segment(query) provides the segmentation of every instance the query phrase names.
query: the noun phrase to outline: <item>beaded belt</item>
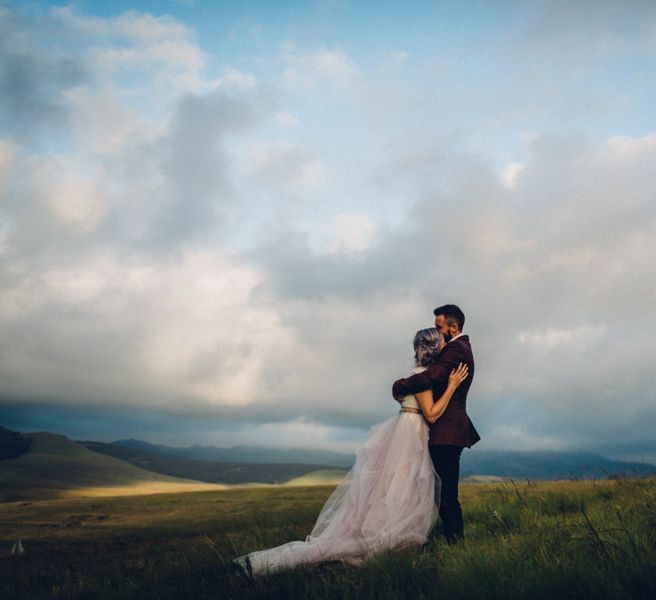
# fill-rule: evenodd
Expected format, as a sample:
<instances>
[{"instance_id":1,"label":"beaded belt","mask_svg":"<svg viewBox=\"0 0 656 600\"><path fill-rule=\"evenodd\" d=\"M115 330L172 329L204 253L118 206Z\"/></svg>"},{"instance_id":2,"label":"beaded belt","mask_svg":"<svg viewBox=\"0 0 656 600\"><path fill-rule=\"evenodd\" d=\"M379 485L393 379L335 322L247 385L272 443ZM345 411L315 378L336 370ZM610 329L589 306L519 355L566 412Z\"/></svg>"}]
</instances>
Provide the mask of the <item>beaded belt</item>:
<instances>
[{"instance_id":1,"label":"beaded belt","mask_svg":"<svg viewBox=\"0 0 656 600\"><path fill-rule=\"evenodd\" d=\"M422 414L422 410L418 408L408 407L401 407L401 411L400 412L412 413L417 414Z\"/></svg>"}]
</instances>

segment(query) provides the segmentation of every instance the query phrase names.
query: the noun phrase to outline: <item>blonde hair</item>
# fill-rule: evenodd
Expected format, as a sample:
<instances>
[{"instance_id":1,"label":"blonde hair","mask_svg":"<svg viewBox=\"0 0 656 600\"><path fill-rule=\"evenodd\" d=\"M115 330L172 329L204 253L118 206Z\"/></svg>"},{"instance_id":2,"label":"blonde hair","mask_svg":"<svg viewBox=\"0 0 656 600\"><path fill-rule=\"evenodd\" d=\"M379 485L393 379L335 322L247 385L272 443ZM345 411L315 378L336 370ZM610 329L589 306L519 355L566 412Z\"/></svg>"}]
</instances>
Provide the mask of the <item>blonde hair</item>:
<instances>
[{"instance_id":1,"label":"blonde hair","mask_svg":"<svg viewBox=\"0 0 656 600\"><path fill-rule=\"evenodd\" d=\"M426 366L434 361L444 345L444 338L441 332L435 328L426 328L418 331L415 335L413 342L415 353L414 358L417 366Z\"/></svg>"}]
</instances>

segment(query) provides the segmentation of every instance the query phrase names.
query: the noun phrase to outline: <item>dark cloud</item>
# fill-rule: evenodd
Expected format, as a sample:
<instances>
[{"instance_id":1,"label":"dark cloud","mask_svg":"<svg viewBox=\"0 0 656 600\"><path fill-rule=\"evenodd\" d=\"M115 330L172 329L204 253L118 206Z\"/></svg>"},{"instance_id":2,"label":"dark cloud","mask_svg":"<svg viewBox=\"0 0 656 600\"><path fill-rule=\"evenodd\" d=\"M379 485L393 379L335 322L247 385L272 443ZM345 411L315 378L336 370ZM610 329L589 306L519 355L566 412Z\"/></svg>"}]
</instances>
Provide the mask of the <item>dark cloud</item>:
<instances>
[{"instance_id":1,"label":"dark cloud","mask_svg":"<svg viewBox=\"0 0 656 600\"><path fill-rule=\"evenodd\" d=\"M270 279L268 283L283 297L304 298L316 300L329 296L361 298L383 290L403 290L416 280L416 272L412 264L416 255L415 250L408 247L403 237L391 231L381 234L381 240L366 251L352 255L328 254L311 249L307 233L290 230L279 230L274 237L254 253L254 259L263 266Z\"/></svg>"},{"instance_id":2,"label":"dark cloud","mask_svg":"<svg viewBox=\"0 0 656 600\"><path fill-rule=\"evenodd\" d=\"M92 72L85 60L74 53L61 48L34 47L24 44L23 31L27 24L20 13L0 9L0 114L2 129L15 135L42 140L46 136L65 134L70 120L70 107L65 97L66 92L89 81L92 77Z\"/></svg>"},{"instance_id":3,"label":"dark cloud","mask_svg":"<svg viewBox=\"0 0 656 600\"><path fill-rule=\"evenodd\" d=\"M220 90L203 96L188 96L181 100L173 118L168 136L158 143L163 156L161 171L166 179L165 199L160 211L156 228L163 239L169 242L195 234L199 230L211 229L226 223L237 200L237 194L230 180L229 171L230 156L227 148L231 137L251 127L257 115L249 97L232 96Z\"/></svg>"},{"instance_id":4,"label":"dark cloud","mask_svg":"<svg viewBox=\"0 0 656 600\"><path fill-rule=\"evenodd\" d=\"M106 180L114 191L112 206L99 232L107 246L150 254L177 252L188 244L214 242L222 239L227 226L233 225L244 215L243 200L232 178L234 163L231 142L238 135L252 128L259 118L259 99L250 94L216 89L205 94L183 96L176 104L165 132L155 136L147 135L130 137L120 151L108 156L103 166Z\"/></svg>"}]
</instances>

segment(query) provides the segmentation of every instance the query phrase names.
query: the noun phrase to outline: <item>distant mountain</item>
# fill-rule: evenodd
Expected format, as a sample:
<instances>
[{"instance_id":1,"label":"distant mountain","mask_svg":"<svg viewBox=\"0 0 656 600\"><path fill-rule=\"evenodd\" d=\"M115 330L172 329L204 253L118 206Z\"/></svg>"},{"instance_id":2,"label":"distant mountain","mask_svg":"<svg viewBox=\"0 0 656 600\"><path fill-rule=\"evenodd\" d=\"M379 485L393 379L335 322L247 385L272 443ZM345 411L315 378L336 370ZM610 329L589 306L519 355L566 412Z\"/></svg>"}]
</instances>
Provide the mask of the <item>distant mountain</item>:
<instances>
[{"instance_id":1,"label":"distant mountain","mask_svg":"<svg viewBox=\"0 0 656 600\"><path fill-rule=\"evenodd\" d=\"M79 442L90 450L117 458L144 469L171 476L190 478L200 481L211 483L237 484L248 483L267 483L272 484L283 483L322 470L331 470L330 466L324 465L296 463L292 464L282 463L249 463L219 462L180 457L164 451L166 447L137 442L125 446L119 443L107 444L96 442Z\"/></svg>"},{"instance_id":2,"label":"distant mountain","mask_svg":"<svg viewBox=\"0 0 656 600\"><path fill-rule=\"evenodd\" d=\"M189 483L189 481L158 474L148 470L142 469L121 460L93 452L61 435L50 433L31 433L27 435L14 432L13 443L23 449L29 439L29 446L25 452L16 457L1 458L0 463L0 501L49 498L56 497L66 491L98 487L133 485L137 483Z\"/></svg>"},{"instance_id":3,"label":"distant mountain","mask_svg":"<svg viewBox=\"0 0 656 600\"><path fill-rule=\"evenodd\" d=\"M62 435L47 433L21 434L0 427L0 501L52 498L71 491L104 488L97 493L150 493L154 491L177 491L208 488L208 484L282 483L288 485L334 484L353 463L354 456L339 453L301 449L283 450L253 447L237 447L229 448L207 447L174 448L136 440L124 440L110 444L89 441L76 443ZM613 461L594 453L558 452L506 452L473 450L464 451L461 464L462 480L491 481L510 478L540 480L645 476L656 474L656 467L648 464ZM140 486L141 492L136 491L134 486Z\"/></svg>"},{"instance_id":4,"label":"distant mountain","mask_svg":"<svg viewBox=\"0 0 656 600\"><path fill-rule=\"evenodd\" d=\"M476 449L464 451L461 462L461 478L488 477L546 480L585 478L603 478L623 476L642 476L656 473L656 466L650 464L615 461L594 453L559 451L482 451ZM316 468L337 467L343 469L352 467L354 460L353 455L318 450L298 449L282 450L264 447L234 447L228 448L195 446L182 448L151 444L140 440L119 440L110 444L169 457L182 457L200 460L244 464L302 463L306 465L314 464Z\"/></svg>"},{"instance_id":5,"label":"distant mountain","mask_svg":"<svg viewBox=\"0 0 656 600\"><path fill-rule=\"evenodd\" d=\"M495 451L480 452L475 449L463 453L461 463L461 478L480 476L494 476L506 478L546 480L565 479L600 479L614 477L632 477L656 474L656 466L650 464L615 461L594 453L578 452L552 451L509 452Z\"/></svg>"},{"instance_id":6,"label":"distant mountain","mask_svg":"<svg viewBox=\"0 0 656 600\"><path fill-rule=\"evenodd\" d=\"M153 454L158 454L189 459L227 463L250 464L254 463L267 464L307 464L343 468L349 468L354 464L354 455L336 452L310 449L283 449L264 447L237 446L226 448L210 446L173 447L154 444L140 440L126 439L113 442L112 444L133 449L138 449Z\"/></svg>"}]
</instances>

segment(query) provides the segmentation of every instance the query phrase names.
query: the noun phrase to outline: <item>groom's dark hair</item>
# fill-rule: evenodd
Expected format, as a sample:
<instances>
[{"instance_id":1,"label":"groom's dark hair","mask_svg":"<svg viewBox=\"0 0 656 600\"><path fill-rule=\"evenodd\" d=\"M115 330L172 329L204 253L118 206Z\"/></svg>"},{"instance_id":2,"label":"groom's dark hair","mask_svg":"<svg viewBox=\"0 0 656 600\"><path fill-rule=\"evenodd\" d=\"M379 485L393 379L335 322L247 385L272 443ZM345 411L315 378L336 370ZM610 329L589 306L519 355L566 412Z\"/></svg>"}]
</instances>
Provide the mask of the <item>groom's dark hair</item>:
<instances>
[{"instance_id":1,"label":"groom's dark hair","mask_svg":"<svg viewBox=\"0 0 656 600\"><path fill-rule=\"evenodd\" d=\"M461 309L456 305L451 304L447 304L434 309L434 316L443 315L448 324L456 323L460 331L462 332L465 321L465 316Z\"/></svg>"}]
</instances>

